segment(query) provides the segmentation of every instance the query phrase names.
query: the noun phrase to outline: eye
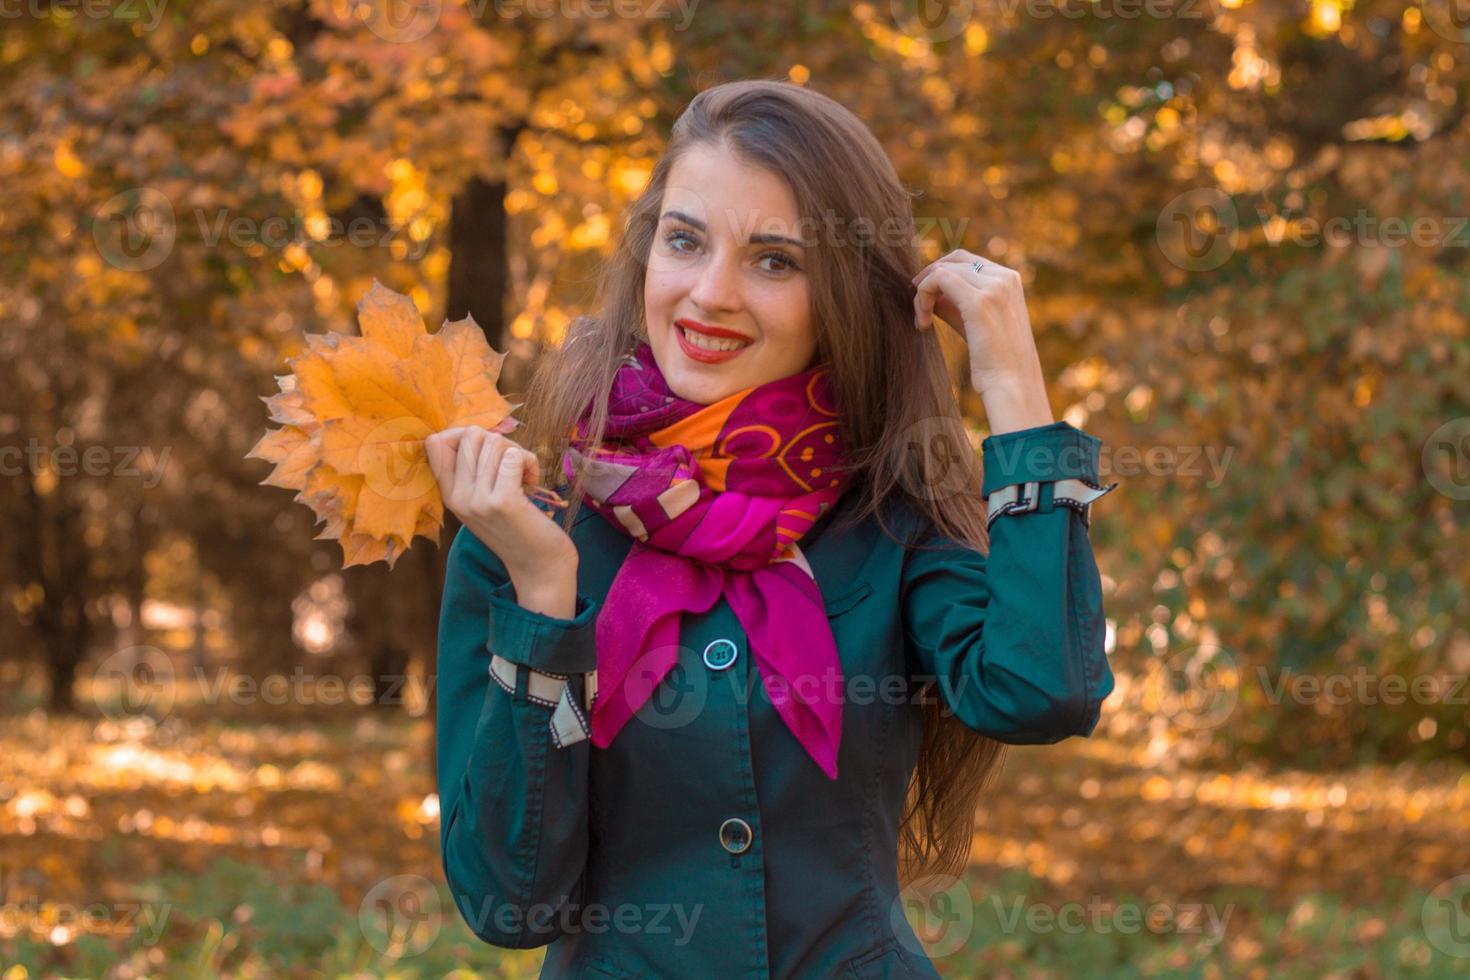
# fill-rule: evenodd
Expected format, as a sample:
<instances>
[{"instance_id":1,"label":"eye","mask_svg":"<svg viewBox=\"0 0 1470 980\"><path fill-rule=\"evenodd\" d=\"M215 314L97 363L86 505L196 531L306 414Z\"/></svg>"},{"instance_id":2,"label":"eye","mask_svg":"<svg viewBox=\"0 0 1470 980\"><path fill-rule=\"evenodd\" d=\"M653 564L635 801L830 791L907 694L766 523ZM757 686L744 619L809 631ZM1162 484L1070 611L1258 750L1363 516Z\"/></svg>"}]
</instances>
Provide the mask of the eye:
<instances>
[{"instance_id":1,"label":"eye","mask_svg":"<svg viewBox=\"0 0 1470 980\"><path fill-rule=\"evenodd\" d=\"M680 241L684 241L693 244L697 244L693 235L686 231L681 229L674 229L667 233L664 238L665 243L671 247L674 252L687 253L687 250L679 247L676 243Z\"/></svg>"},{"instance_id":2,"label":"eye","mask_svg":"<svg viewBox=\"0 0 1470 980\"><path fill-rule=\"evenodd\" d=\"M763 254L760 258L760 261L765 261L769 259L775 259L780 265L776 268L767 270L767 271L778 272L799 271L800 267L787 253L779 251L772 251Z\"/></svg>"}]
</instances>

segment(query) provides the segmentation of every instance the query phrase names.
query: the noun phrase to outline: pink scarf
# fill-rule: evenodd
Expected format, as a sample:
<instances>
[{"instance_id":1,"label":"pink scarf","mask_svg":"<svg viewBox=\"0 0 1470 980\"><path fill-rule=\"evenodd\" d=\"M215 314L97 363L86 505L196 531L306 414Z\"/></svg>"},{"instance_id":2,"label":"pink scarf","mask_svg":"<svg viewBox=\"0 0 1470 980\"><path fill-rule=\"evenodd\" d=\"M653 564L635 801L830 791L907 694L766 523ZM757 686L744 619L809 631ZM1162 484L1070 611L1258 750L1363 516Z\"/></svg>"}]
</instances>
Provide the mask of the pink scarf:
<instances>
[{"instance_id":1,"label":"pink scarf","mask_svg":"<svg viewBox=\"0 0 1470 980\"><path fill-rule=\"evenodd\" d=\"M765 689L780 717L829 779L836 779L842 717L841 666L819 588L797 541L840 496L850 481L824 365L741 391L708 406L679 398L669 389L646 342L620 363L610 395L605 443L588 447L583 414L561 463L568 478L585 486L587 503L636 540L610 587L596 622L597 693L592 712L592 744L605 749L677 662L682 613L705 613L724 594L744 630Z\"/></svg>"}]
</instances>

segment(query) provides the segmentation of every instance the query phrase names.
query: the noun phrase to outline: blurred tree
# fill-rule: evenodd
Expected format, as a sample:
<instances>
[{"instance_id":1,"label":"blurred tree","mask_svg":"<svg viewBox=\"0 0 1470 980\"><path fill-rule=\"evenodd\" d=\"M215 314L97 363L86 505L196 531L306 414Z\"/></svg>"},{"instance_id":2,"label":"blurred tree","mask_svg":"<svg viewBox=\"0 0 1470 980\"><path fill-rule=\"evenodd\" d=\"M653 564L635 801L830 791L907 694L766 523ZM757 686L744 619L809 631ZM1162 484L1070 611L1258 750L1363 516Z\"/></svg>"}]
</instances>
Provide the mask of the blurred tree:
<instances>
[{"instance_id":1,"label":"blurred tree","mask_svg":"<svg viewBox=\"0 0 1470 980\"><path fill-rule=\"evenodd\" d=\"M1104 437L1108 471L1126 484L1092 528L1109 577L1118 656L1149 678L1215 646L1234 667L1243 719L1216 732L1215 747L1344 761L1352 751L1470 752L1459 704L1273 705L1262 682L1285 670L1470 671L1470 558L1453 544L1467 506L1450 473L1426 472L1424 444L1442 424L1470 415L1465 206L1470 35L1439 5L1376 0L1123 6L1077 2L926 7L880 3L702 4L683 22L650 5L637 17L539 17L466 1L425 5L432 19L393 20L382 3L290 2L247 8L206 0L142 23L54 8L8 23L0 47L0 170L11 192L0 211L0 445L137 445L172 450L158 482L59 478L48 462L6 476L0 510L19 532L0 543L3 600L33 632L59 686L109 624L113 604L139 605L138 549L182 535L223 597L246 664L290 661L290 601L337 562L335 548L309 542L307 511L256 482L261 464L240 460L265 422L256 398L308 331L353 330L353 305L375 277L447 318L472 313L507 359L506 390L518 391L542 346L558 344L616 238L616 216L645 183L671 121L696 90L729 77L787 77L829 93L871 122L910 189L929 258L961 246L1022 270L1044 363L1063 367L1052 391L1066 418ZM356 653L377 674L431 653L440 555L423 548L400 575L348 574ZM1185 730L1162 712L1150 732L1167 741ZM963 391L978 436L981 404ZM1395 236L1389 218L1425 233Z\"/></svg>"},{"instance_id":2,"label":"blurred tree","mask_svg":"<svg viewBox=\"0 0 1470 980\"><path fill-rule=\"evenodd\" d=\"M145 507L110 485L87 498L97 512L89 526L68 482L56 493L45 471L27 467L6 499L38 513L36 542L15 547L10 604L33 612L58 707L71 700L69 680L89 645L87 607L120 592L140 606L138 545L175 529L196 543L200 564L230 596L244 669L277 668L298 655L289 645L290 599L327 566L323 550L306 545L305 510L284 505L278 492L253 487L259 465L240 460L265 423L253 399L309 329L352 330L354 303L374 276L411 291L421 308L474 313L497 349L506 349L507 169L522 134L539 139L565 132L582 144L613 146L638 130L625 104L635 76L651 81L636 19L569 21L525 17L507 27L486 4L446 5L426 35L408 37L372 9L311 1L245 12L221 2L165 11L153 25L76 16L57 10L21 21L2 43L6 132L33 134L7 143L6 167L29 199L3 216L16 287L3 312L50 324L53 335L17 334L17 366L47 354L79 379L65 387L44 368L31 371L31 387L66 395L54 416L65 418L90 405L108 439L135 428L174 454ZM348 575L355 649L386 689L412 654L432 653L440 556L424 549L390 584L385 569L353 569ZM59 425L6 409L5 432L23 441ZM97 408L98 390L124 380L142 397ZM113 551L122 561L107 577L90 574ZM138 357L147 368L128 374L118 360ZM94 338L102 357L78 358ZM518 350L521 376L535 348Z\"/></svg>"}]
</instances>

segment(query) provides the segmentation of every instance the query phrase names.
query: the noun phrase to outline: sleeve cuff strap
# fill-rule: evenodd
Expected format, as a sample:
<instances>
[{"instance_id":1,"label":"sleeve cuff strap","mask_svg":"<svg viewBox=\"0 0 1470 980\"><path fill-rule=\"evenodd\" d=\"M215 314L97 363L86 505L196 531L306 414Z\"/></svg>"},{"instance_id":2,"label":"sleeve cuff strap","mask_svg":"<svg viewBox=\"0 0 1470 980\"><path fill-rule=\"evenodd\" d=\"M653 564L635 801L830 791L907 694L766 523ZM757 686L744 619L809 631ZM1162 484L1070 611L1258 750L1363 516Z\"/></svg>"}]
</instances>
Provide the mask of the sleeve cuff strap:
<instances>
[{"instance_id":1,"label":"sleeve cuff strap","mask_svg":"<svg viewBox=\"0 0 1470 980\"><path fill-rule=\"evenodd\" d=\"M1011 485L1062 480L1066 478L1079 479L1096 486L1099 480L1100 439L1064 421L1058 421L1051 424L989 436L981 444L984 466L982 493L988 498L994 492Z\"/></svg>"},{"instance_id":2,"label":"sleeve cuff strap","mask_svg":"<svg viewBox=\"0 0 1470 980\"><path fill-rule=\"evenodd\" d=\"M491 653L541 672L556 675L591 672L596 669L595 622L601 603L590 599L579 591L576 600L576 615L570 619L555 618L526 609L516 602L513 583L506 582L490 591L487 647Z\"/></svg>"},{"instance_id":3,"label":"sleeve cuff strap","mask_svg":"<svg viewBox=\"0 0 1470 980\"><path fill-rule=\"evenodd\" d=\"M1045 483L1034 481L1002 487L987 496L987 529L1001 516L1032 512L1047 512L1059 505L1068 506L1081 514L1085 526L1090 527L1090 504L1120 485L1116 481L1106 487L1084 479L1067 478ZM1043 496L1049 498L1044 505Z\"/></svg>"},{"instance_id":4,"label":"sleeve cuff strap","mask_svg":"<svg viewBox=\"0 0 1470 980\"><path fill-rule=\"evenodd\" d=\"M549 721L549 733L555 747L564 748L590 737L590 714L596 699L596 671L591 672L581 677L548 674L518 665L497 654L491 657L490 673L496 684L509 694L515 695L519 674L526 674L526 696L528 700L553 709ZM583 692L580 699L576 693L579 686Z\"/></svg>"}]
</instances>

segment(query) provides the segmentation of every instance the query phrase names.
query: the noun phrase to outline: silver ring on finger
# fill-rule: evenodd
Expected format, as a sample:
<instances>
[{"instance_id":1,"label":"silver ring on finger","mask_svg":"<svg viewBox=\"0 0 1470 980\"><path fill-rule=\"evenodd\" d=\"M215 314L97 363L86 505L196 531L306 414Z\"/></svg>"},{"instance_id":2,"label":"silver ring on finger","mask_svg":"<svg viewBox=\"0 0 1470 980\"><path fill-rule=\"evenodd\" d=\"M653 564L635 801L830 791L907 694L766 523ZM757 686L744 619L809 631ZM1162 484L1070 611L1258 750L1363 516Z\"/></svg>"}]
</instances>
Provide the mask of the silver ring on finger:
<instances>
[{"instance_id":1,"label":"silver ring on finger","mask_svg":"<svg viewBox=\"0 0 1470 980\"><path fill-rule=\"evenodd\" d=\"M983 264L983 261L977 261L973 263L972 268L976 273L979 273Z\"/></svg>"}]
</instances>

